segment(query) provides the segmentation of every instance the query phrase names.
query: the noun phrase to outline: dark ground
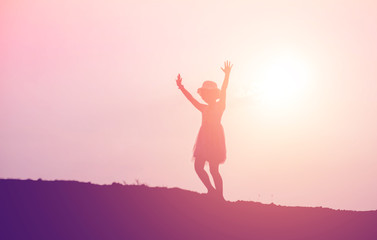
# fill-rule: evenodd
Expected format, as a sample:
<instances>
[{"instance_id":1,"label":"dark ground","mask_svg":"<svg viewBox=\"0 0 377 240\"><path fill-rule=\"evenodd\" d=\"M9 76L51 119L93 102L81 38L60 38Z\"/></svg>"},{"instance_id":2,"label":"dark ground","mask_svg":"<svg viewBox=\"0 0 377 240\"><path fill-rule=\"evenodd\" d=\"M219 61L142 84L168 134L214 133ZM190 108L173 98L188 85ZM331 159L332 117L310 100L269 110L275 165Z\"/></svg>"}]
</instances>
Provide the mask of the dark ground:
<instances>
[{"instance_id":1,"label":"dark ground","mask_svg":"<svg viewBox=\"0 0 377 240\"><path fill-rule=\"evenodd\" d=\"M145 186L115 184L111 185L99 185L70 181L52 181L12 180L0 179L0 239L71 239L212 239L216 240L225 239L290 239L316 240L331 239L361 239L377 239L377 211L358 212L354 211L343 211L324 208L294 207L287 207L242 201L234 202L219 202L209 198L205 195L176 188L153 188Z\"/></svg>"}]
</instances>

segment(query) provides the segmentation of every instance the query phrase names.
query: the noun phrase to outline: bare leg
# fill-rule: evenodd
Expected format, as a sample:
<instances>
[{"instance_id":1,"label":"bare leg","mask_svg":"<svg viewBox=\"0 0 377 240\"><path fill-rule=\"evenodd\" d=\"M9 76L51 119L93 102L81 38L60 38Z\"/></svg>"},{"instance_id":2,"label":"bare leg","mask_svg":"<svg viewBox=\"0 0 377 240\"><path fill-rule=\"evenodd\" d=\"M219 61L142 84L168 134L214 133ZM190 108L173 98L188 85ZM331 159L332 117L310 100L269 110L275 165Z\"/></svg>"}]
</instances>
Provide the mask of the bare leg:
<instances>
[{"instance_id":1,"label":"bare leg","mask_svg":"<svg viewBox=\"0 0 377 240\"><path fill-rule=\"evenodd\" d=\"M214 181L216 190L219 196L219 197L223 199L223 183L222 178L219 172L219 164L217 163L210 163L210 171Z\"/></svg>"},{"instance_id":2,"label":"bare leg","mask_svg":"<svg viewBox=\"0 0 377 240\"><path fill-rule=\"evenodd\" d=\"M205 161L202 159L195 158L195 170L200 179L207 189L209 193L210 192L214 191L214 188L211 183L209 177L207 173L204 169Z\"/></svg>"}]
</instances>

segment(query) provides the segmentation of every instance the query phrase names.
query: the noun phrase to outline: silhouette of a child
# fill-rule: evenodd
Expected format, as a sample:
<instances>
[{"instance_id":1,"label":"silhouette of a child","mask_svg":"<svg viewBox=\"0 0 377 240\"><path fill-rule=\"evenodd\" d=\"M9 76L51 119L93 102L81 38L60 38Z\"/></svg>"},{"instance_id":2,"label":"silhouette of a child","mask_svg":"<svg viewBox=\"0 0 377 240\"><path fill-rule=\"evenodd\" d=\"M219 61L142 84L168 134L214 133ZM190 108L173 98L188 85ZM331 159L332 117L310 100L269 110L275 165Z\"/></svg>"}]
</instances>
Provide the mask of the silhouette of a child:
<instances>
[{"instance_id":1,"label":"silhouette of a child","mask_svg":"<svg viewBox=\"0 0 377 240\"><path fill-rule=\"evenodd\" d=\"M193 150L193 156L195 160L195 171L207 189L209 194L213 195L223 200L223 182L219 170L219 164L224 163L226 158L226 151L224 131L220 121L226 104L226 90L228 85L229 77L232 66L228 60L224 64L224 68L220 68L226 74L220 91L214 81L204 81L202 87L197 91L201 97L207 104L200 103L184 88L180 74L178 74L176 82L178 87L189 101L202 113L202 122ZM215 189L212 185L208 175L204 168L206 160L209 163L210 171L215 184Z\"/></svg>"}]
</instances>

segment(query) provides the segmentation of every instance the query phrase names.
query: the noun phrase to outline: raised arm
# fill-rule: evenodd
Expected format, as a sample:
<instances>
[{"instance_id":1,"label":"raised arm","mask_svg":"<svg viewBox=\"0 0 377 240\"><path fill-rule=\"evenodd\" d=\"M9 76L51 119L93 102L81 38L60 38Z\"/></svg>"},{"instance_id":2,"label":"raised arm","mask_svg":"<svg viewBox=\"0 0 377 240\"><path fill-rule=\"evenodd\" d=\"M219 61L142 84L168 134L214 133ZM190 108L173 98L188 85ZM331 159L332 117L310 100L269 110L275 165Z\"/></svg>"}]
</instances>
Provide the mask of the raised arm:
<instances>
[{"instance_id":1,"label":"raised arm","mask_svg":"<svg viewBox=\"0 0 377 240\"><path fill-rule=\"evenodd\" d=\"M224 107L225 109L226 97L226 90L228 85L230 72L233 65L234 64L230 65L232 64L228 61L224 62L224 68L221 67L221 69L225 74L224 80L221 88L220 95L220 101L219 101Z\"/></svg>"},{"instance_id":2,"label":"raised arm","mask_svg":"<svg viewBox=\"0 0 377 240\"><path fill-rule=\"evenodd\" d=\"M181 74L178 74L176 82L178 87L182 92L187 99L200 111L202 111L204 106L204 104L199 103L184 87L182 84L182 79L180 75Z\"/></svg>"}]
</instances>

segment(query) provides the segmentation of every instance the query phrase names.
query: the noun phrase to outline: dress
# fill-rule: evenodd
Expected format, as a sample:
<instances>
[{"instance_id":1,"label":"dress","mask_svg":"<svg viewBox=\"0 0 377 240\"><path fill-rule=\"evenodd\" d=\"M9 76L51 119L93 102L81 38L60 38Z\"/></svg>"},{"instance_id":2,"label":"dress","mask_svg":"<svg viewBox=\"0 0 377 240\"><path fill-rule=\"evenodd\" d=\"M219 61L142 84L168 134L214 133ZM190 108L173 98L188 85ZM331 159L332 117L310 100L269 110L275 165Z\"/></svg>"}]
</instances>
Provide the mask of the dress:
<instances>
[{"instance_id":1,"label":"dress","mask_svg":"<svg viewBox=\"0 0 377 240\"><path fill-rule=\"evenodd\" d=\"M216 102L215 104L211 106L207 105L201 110L202 114L202 123L193 148L193 156L195 159L199 158L205 161L219 163L224 163L226 158L226 150L224 130L221 124L221 118L225 108L225 105L220 102Z\"/></svg>"}]
</instances>

